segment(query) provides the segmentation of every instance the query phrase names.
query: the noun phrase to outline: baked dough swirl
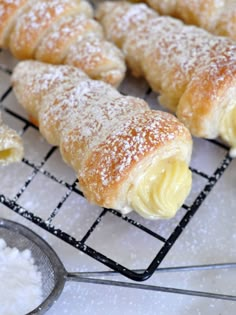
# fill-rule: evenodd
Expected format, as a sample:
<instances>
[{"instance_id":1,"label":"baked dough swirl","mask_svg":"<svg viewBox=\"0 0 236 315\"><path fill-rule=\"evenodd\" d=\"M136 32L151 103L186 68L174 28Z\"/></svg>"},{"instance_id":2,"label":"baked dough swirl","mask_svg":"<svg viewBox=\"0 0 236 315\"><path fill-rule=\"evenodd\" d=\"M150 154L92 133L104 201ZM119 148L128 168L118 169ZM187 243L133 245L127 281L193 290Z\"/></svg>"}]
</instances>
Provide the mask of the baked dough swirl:
<instances>
[{"instance_id":1,"label":"baked dough swirl","mask_svg":"<svg viewBox=\"0 0 236 315\"><path fill-rule=\"evenodd\" d=\"M97 12L97 17L104 27L108 39L113 41L123 50L128 65L134 75L145 77L152 89L160 94L159 100L161 104L176 113L177 117L188 127L195 137L215 138L220 135L232 148L231 153L236 150L235 135L235 114L230 116L236 106L236 45L232 40L222 37L215 36L197 27L184 25L181 21L170 17L160 16L145 4L133 4L123 1L108 2L100 3ZM227 124L224 117L228 113Z\"/></svg>"},{"instance_id":2,"label":"baked dough swirl","mask_svg":"<svg viewBox=\"0 0 236 315\"><path fill-rule=\"evenodd\" d=\"M235 21L236 15L236 4L235 0L170 0L165 1L161 0L146 0L147 3L159 13L165 15L170 15L177 18L182 19L185 23L195 25L201 27L214 34L223 36L227 36L235 40L236 38L236 25Z\"/></svg>"},{"instance_id":3,"label":"baked dough swirl","mask_svg":"<svg viewBox=\"0 0 236 315\"><path fill-rule=\"evenodd\" d=\"M9 49L16 58L21 60L30 59L34 59L54 64L71 64L84 70L91 78L100 79L117 87L124 77L126 69L123 56L120 50L111 43L105 40L101 26L92 18L93 12L91 5L87 2L83 0L17 0L13 1L5 0L0 0L0 48L4 48Z\"/></svg>"},{"instance_id":4,"label":"baked dough swirl","mask_svg":"<svg viewBox=\"0 0 236 315\"><path fill-rule=\"evenodd\" d=\"M79 186L87 199L94 204L108 208L113 208L125 213L135 210L143 216L151 219L173 217L188 195L191 187L191 173L188 167L192 149L192 140L188 129L171 114L159 111L150 110L146 102L141 99L129 96L123 96L111 86L103 82L89 79L86 74L77 68L66 65L62 66L55 66L34 61L25 61L18 64L14 70L12 80L14 91L18 100L38 124L41 132L50 144L59 146L64 161L74 168L78 176ZM144 200L141 205L140 200Z\"/></svg>"}]
</instances>

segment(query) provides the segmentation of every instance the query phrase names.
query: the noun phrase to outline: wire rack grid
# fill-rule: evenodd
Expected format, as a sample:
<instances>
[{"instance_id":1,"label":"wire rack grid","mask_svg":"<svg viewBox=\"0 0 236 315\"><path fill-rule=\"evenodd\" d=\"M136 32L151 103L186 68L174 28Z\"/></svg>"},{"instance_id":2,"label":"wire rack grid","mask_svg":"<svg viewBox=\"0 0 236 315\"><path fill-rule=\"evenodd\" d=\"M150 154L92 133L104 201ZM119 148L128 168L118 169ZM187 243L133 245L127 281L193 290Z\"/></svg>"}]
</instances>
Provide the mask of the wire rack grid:
<instances>
[{"instance_id":1,"label":"wire rack grid","mask_svg":"<svg viewBox=\"0 0 236 315\"><path fill-rule=\"evenodd\" d=\"M38 164L26 157L22 160L21 164L25 165L31 170L26 180L23 181L14 196L10 196L0 191L0 203L18 214L34 223L63 241L93 258L110 268L118 272L126 277L136 281L142 281L147 279L151 276L161 263L175 242L179 237L215 185L231 163L231 159L228 154L228 147L218 141L203 140L216 147L220 147L223 152L222 158L210 175L203 170L191 167L193 174L204 179L204 184L195 196L188 202L182 206L182 214L180 219L176 219L174 224L172 224L170 233L167 236L162 234L161 228L158 232L149 226L148 221L137 217L127 216L122 215L117 211L113 209L100 209L99 213L85 233L80 237L76 237L66 231L63 226L59 229L54 223L56 218L62 210L64 205L72 193L78 194L83 197L81 192L77 189L77 180L70 182L60 178L60 176L45 169L44 166L58 149L50 146ZM149 235L153 239L160 244L160 245L154 256L142 271L132 269L120 263L113 257L109 257L101 251L97 250L88 244L89 239L108 215L128 224L137 230ZM56 201L56 205L51 209L49 214L46 218L37 213L29 206L21 205L21 197L25 194L39 174L45 178L48 178L63 188L63 195ZM2 111L9 116L14 118L14 121L19 121L22 127L20 132L22 136L29 130L35 130L38 132L36 127L23 115L10 107L5 105L7 99L11 98L13 93L10 83L10 76L14 65L16 61L12 60L9 63L9 57L6 52L0 51L0 74L8 78L0 89L0 99ZM151 90L148 86L142 83L142 97L148 101L153 97ZM132 95L132 87L124 83L121 87L121 91L125 94L129 91ZM140 93L139 87L134 94ZM136 244L137 248L140 245ZM127 235L127 242L129 241Z\"/></svg>"}]
</instances>

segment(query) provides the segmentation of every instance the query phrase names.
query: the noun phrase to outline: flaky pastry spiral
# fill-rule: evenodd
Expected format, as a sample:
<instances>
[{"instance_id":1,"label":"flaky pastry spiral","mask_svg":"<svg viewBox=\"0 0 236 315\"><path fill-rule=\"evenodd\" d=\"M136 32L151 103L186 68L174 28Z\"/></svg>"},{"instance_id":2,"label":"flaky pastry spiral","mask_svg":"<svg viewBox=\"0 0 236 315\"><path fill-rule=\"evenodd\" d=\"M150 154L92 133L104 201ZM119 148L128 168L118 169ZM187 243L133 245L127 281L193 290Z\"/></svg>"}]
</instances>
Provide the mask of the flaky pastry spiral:
<instances>
[{"instance_id":1,"label":"flaky pastry spiral","mask_svg":"<svg viewBox=\"0 0 236 315\"><path fill-rule=\"evenodd\" d=\"M101 26L92 18L93 12L91 5L87 2L83 0L18 0L14 1L4 0L0 0L0 48L4 48L9 49L16 58L21 60L30 59L34 59L54 64L71 64L84 70L91 78L100 79L115 86L119 85L123 78L126 70L122 53L111 43L105 40Z\"/></svg>"},{"instance_id":2,"label":"flaky pastry spiral","mask_svg":"<svg viewBox=\"0 0 236 315\"><path fill-rule=\"evenodd\" d=\"M14 70L12 80L14 91L18 100L38 125L41 132L48 142L59 147L64 161L74 168L78 176L79 186L87 199L91 202L100 206L119 210L124 214L134 210L143 216L149 218L168 218L174 216L186 198L191 188L191 172L188 167L192 148L192 140L188 129L171 114L150 109L144 100L129 96L122 95L111 86L103 82L89 79L86 74L77 68L66 65L62 66L55 66L35 61L25 61L18 64Z\"/></svg>"},{"instance_id":3,"label":"flaky pastry spiral","mask_svg":"<svg viewBox=\"0 0 236 315\"><path fill-rule=\"evenodd\" d=\"M104 27L108 39L113 41L123 50L129 67L135 76L144 76L154 91L159 92L159 99L160 103L176 113L178 118L188 127L193 135L197 137L214 138L221 136L231 147L231 156L236 156L236 80L236 44L231 40L223 37L215 36L195 26L187 26L177 19L159 15L145 4L133 4L123 1L108 2L100 3L97 12L97 17Z\"/></svg>"}]
</instances>

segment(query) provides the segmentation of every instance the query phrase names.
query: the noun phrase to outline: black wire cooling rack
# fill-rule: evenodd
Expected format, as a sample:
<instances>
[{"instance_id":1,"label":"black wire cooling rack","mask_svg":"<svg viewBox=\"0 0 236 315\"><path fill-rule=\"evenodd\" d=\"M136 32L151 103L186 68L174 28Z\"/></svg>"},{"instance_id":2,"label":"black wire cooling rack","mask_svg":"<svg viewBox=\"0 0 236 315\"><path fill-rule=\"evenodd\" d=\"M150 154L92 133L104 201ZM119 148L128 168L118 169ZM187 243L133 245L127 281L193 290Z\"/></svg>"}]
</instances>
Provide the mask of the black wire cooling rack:
<instances>
[{"instance_id":1,"label":"black wire cooling rack","mask_svg":"<svg viewBox=\"0 0 236 315\"><path fill-rule=\"evenodd\" d=\"M101 212L82 238L78 239L62 230L57 228L53 225L53 221L60 211L61 208L72 192L82 196L82 194L77 188L77 181L71 184L58 178L53 174L43 169L44 165L53 154L57 148L53 147L49 149L39 165L25 158L21 161L33 170L28 179L24 182L15 196L11 198L1 193L0 187L0 203L57 237L77 249L88 255L112 269L118 272L126 277L136 281L142 281L147 279L152 275L183 231L208 195L222 175L230 165L231 159L228 154L228 148L223 144L217 141L210 141L213 145L221 147L225 152L224 156L220 163L211 176L208 175L201 171L192 168L192 172L205 179L206 184L190 205L184 204L182 207L185 212L181 220L176 224L167 238L157 233L151 229L127 216L122 215L118 212L112 209L102 209ZM161 247L157 252L154 259L150 262L146 269L141 272L130 269L102 253L87 245L88 240L107 214L111 214L133 226L135 228L143 231L161 243ZM31 210L23 207L19 204L19 199L31 184L33 180L38 173L47 177L66 188L66 192L58 202L56 207L52 209L50 215L46 220L32 212ZM30 128L38 129L26 119L13 110L3 106L4 101L12 91L10 85L0 96L1 109L25 125L22 130L22 135ZM11 72L11 67L7 68L7 66L1 65L0 70L10 76ZM150 93L150 89L147 89L144 99Z\"/></svg>"}]
</instances>

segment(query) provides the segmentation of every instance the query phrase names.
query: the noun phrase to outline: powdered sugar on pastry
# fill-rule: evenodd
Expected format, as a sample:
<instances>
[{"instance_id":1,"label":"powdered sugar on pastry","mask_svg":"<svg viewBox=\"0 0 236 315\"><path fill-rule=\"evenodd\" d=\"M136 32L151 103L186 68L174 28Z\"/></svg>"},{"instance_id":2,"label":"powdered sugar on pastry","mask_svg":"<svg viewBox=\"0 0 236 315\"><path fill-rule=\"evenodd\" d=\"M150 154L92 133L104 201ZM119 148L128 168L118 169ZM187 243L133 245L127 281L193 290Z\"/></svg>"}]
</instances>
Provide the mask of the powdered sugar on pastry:
<instances>
[{"instance_id":1,"label":"powdered sugar on pastry","mask_svg":"<svg viewBox=\"0 0 236 315\"><path fill-rule=\"evenodd\" d=\"M80 68L93 78L100 79L115 86L119 85L123 78L126 70L123 55L119 49L105 40L102 29L98 22L92 19L93 12L92 7L87 1L81 0L37 0L35 1L19 0L14 4L8 0L2 0L0 4L0 32L0 47L8 48L17 59L34 59L54 64L61 64L66 63Z\"/></svg>"},{"instance_id":2,"label":"powdered sugar on pastry","mask_svg":"<svg viewBox=\"0 0 236 315\"><path fill-rule=\"evenodd\" d=\"M36 1L32 3L28 7L26 12L19 17L13 30L10 36L10 48L13 54L17 56L20 59L26 59L32 58L35 50L40 40L44 35L44 34L53 22L54 23L58 19L64 14L68 12L73 12L77 7L75 1L65 0L52 0L50 1Z\"/></svg>"},{"instance_id":3,"label":"powdered sugar on pastry","mask_svg":"<svg viewBox=\"0 0 236 315\"><path fill-rule=\"evenodd\" d=\"M235 40L236 38L236 27L235 23L236 9L236 4L234 0L173 0L169 1L157 0L146 0L147 3L161 14L166 15L170 15L182 19L185 23L199 26L214 34L219 35L227 36Z\"/></svg>"},{"instance_id":4,"label":"powdered sugar on pastry","mask_svg":"<svg viewBox=\"0 0 236 315\"><path fill-rule=\"evenodd\" d=\"M68 52L70 45L78 39L82 37L89 32L93 32L95 37L103 37L103 33L101 27L95 20L89 19L82 14L78 16L76 15L63 17L59 22L53 25L49 33L43 37L43 38L37 49L35 57L39 60L50 63L62 63Z\"/></svg>"},{"instance_id":5,"label":"powdered sugar on pastry","mask_svg":"<svg viewBox=\"0 0 236 315\"><path fill-rule=\"evenodd\" d=\"M220 135L229 145L234 147L234 141L236 133L232 133L231 139L226 140L225 132L221 132L221 124L225 113L236 106L235 98L236 90L236 44L231 40L226 38L214 36L196 27L184 25L181 21L168 17L160 16L143 4L133 5L124 1L118 2L105 2L100 5L96 15L103 25L108 38L112 40L123 49L128 65L135 76L144 76L154 90L160 93L160 103L177 113L178 118L191 130L192 134L198 137L214 138ZM139 15L141 22L137 23Z\"/></svg>"},{"instance_id":6,"label":"powdered sugar on pastry","mask_svg":"<svg viewBox=\"0 0 236 315\"><path fill-rule=\"evenodd\" d=\"M0 6L0 47L4 47L5 48L8 46L9 34L19 13L24 10L24 9L27 4L28 0L4 0L6 1L1 1Z\"/></svg>"},{"instance_id":7,"label":"powdered sugar on pastry","mask_svg":"<svg viewBox=\"0 0 236 315\"><path fill-rule=\"evenodd\" d=\"M150 110L146 102L134 97L121 95L118 91L103 82L91 80L78 69L67 66L52 66L37 62L29 61L18 64L13 73L12 80L16 96L25 109L35 116L38 120L40 131L50 143L59 146L63 159L74 168L78 176L80 188L89 201L104 207L112 207L126 213L132 209L149 218L169 217L173 216L184 201L191 187L191 173L188 168L192 146L191 138L188 131L173 115L162 112ZM175 174L180 173L175 188L167 183L163 191L158 188L154 198L150 198L150 204L146 203L145 209L139 198L142 194L142 186L148 187L151 195L161 178L150 179L146 176L144 182L142 178L148 171L152 166L158 174L167 174L166 179L168 183ZM173 198L173 189L177 192ZM158 195L164 195L165 197L160 199ZM27 90L27 98L23 95ZM20 80L23 76L27 80ZM38 84L44 80L45 84ZM171 205L170 210L166 205ZM182 182L182 176L186 179ZM167 199L172 200L168 204ZM170 164L175 166L170 168Z\"/></svg>"}]
</instances>

